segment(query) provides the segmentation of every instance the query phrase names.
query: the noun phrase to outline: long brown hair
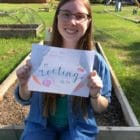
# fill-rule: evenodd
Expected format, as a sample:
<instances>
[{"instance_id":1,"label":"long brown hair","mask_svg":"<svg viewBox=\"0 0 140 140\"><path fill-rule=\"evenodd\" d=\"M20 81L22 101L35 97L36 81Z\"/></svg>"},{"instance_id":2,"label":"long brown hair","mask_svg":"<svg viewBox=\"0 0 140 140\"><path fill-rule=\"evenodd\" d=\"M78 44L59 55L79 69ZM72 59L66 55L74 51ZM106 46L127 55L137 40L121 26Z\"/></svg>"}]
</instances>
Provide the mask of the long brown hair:
<instances>
[{"instance_id":1,"label":"long brown hair","mask_svg":"<svg viewBox=\"0 0 140 140\"><path fill-rule=\"evenodd\" d=\"M77 44L77 49L86 50L91 50L93 49L92 36L92 12L90 6L90 4L88 0L82 0L84 4L88 11L89 17L91 21L90 22L86 32L81 38ZM59 32L57 27L58 21L57 17L59 13L59 9L65 4L68 2L73 1L75 0L60 0L60 3L58 5L54 18L52 34L51 43L52 46L61 47L63 47L63 39ZM56 97L59 95L55 94L50 94L48 93L44 95L44 115L48 117L49 115L49 113L54 114L56 109ZM77 109L79 104L82 110L83 116L86 117L87 115L87 106L88 102L87 98L85 98L73 96L72 104L72 108L75 113L77 112Z\"/></svg>"}]
</instances>

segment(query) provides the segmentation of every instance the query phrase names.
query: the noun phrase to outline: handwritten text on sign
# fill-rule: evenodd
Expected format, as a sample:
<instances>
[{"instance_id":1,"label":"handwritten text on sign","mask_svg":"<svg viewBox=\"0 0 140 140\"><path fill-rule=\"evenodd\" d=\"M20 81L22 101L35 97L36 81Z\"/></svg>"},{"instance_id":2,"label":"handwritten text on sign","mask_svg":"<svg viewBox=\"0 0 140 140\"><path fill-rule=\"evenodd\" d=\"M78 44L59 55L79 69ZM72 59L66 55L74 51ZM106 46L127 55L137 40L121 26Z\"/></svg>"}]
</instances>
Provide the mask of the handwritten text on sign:
<instances>
[{"instance_id":1,"label":"handwritten text on sign","mask_svg":"<svg viewBox=\"0 0 140 140\"><path fill-rule=\"evenodd\" d=\"M28 85L29 90L34 91L44 92L47 93L47 92L52 93L65 94L79 96L88 97L89 93L89 90L87 86L87 77L89 73L93 69L94 57L95 52L93 51L87 51L70 49L60 48L35 44L33 44L31 56L31 60L33 71L32 69L32 74L29 80Z\"/></svg>"}]
</instances>

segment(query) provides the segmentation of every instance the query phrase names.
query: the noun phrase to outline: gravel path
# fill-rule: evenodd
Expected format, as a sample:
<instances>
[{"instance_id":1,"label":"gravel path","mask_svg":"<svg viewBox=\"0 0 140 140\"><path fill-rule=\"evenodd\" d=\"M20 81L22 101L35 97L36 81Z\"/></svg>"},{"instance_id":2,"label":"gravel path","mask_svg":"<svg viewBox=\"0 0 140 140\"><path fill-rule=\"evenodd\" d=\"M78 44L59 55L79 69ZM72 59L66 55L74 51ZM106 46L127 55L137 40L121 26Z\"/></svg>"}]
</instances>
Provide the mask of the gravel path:
<instances>
[{"instance_id":1,"label":"gravel path","mask_svg":"<svg viewBox=\"0 0 140 140\"><path fill-rule=\"evenodd\" d=\"M16 84L15 84L11 87L10 87L5 96L3 101L1 102L0 103L0 125L9 125L13 124L18 125L22 125L25 118L28 113L29 109L29 107L26 107L21 105L16 102L14 97L13 94ZM119 102L118 101L114 95L113 93L112 100L112 101L107 111L103 113L99 114L95 114L97 120L97 124L100 126L126 126L124 119Z\"/></svg>"}]
</instances>

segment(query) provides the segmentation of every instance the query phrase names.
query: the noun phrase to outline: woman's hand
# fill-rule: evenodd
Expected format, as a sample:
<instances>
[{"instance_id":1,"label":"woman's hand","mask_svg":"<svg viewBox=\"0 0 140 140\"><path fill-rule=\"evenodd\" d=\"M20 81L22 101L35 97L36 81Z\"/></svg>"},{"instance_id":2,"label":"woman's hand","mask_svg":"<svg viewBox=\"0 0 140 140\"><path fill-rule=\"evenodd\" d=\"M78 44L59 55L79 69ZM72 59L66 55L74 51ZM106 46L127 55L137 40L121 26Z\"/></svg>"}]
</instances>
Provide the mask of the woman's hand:
<instances>
[{"instance_id":1,"label":"woman's hand","mask_svg":"<svg viewBox=\"0 0 140 140\"><path fill-rule=\"evenodd\" d=\"M30 76L31 72L31 65L29 61L30 60L27 60L25 65L24 65L17 70L16 73L18 81L19 87L19 94L20 98L25 99L23 100L28 100L31 96L31 94L28 90L27 86L28 80Z\"/></svg>"},{"instance_id":2,"label":"woman's hand","mask_svg":"<svg viewBox=\"0 0 140 140\"><path fill-rule=\"evenodd\" d=\"M26 86L29 78L30 77L31 69L31 65L29 61L30 60L28 60L25 65L24 65L17 70L16 73L18 79L19 85L24 86Z\"/></svg>"},{"instance_id":3,"label":"woman's hand","mask_svg":"<svg viewBox=\"0 0 140 140\"><path fill-rule=\"evenodd\" d=\"M90 92L90 99L92 107L93 107L94 111L99 112L99 113L105 110L108 106L108 102L107 98L103 96L100 94L100 90L103 88L103 84L101 79L98 75L96 71L94 71L90 73L88 77L88 85Z\"/></svg>"},{"instance_id":4,"label":"woman's hand","mask_svg":"<svg viewBox=\"0 0 140 140\"><path fill-rule=\"evenodd\" d=\"M103 88L103 84L101 79L98 75L96 71L95 70L89 74L88 79L88 85L90 92L90 96L94 98L97 98L95 97L99 96L101 88Z\"/></svg>"}]
</instances>

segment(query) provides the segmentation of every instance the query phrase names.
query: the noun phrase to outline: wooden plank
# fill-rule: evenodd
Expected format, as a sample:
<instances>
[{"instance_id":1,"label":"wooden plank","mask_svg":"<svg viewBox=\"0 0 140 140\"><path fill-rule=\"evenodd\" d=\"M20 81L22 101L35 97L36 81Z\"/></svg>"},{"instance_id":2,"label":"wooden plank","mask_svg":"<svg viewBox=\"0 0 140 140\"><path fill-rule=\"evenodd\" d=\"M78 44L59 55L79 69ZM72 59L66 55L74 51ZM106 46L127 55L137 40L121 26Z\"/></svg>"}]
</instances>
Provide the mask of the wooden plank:
<instances>
[{"instance_id":1,"label":"wooden plank","mask_svg":"<svg viewBox=\"0 0 140 140\"><path fill-rule=\"evenodd\" d=\"M140 140L140 127L105 127L101 126L100 128L99 126L100 131L99 136L98 134L97 140Z\"/></svg>"},{"instance_id":2,"label":"wooden plank","mask_svg":"<svg viewBox=\"0 0 140 140\"><path fill-rule=\"evenodd\" d=\"M0 126L0 140L19 140L17 136L17 134L13 126Z\"/></svg>"},{"instance_id":3,"label":"wooden plank","mask_svg":"<svg viewBox=\"0 0 140 140\"><path fill-rule=\"evenodd\" d=\"M112 80L113 87L115 91L116 97L117 97L119 102L120 102L122 110L124 114L125 119L129 126L139 126L139 123L129 103L124 93L118 80L108 60L99 42L98 42L96 46L98 51L102 54L110 69Z\"/></svg>"},{"instance_id":4,"label":"wooden plank","mask_svg":"<svg viewBox=\"0 0 140 140\"><path fill-rule=\"evenodd\" d=\"M20 138L24 128L24 126L20 126L14 125L14 130L16 134L17 140L20 140Z\"/></svg>"},{"instance_id":5,"label":"wooden plank","mask_svg":"<svg viewBox=\"0 0 140 140\"><path fill-rule=\"evenodd\" d=\"M140 140L140 127L117 127L103 126L99 126L100 133L98 134L97 139L98 140ZM22 132L23 130L23 126L17 126L11 125L13 126L4 126L0 127L0 140L19 140Z\"/></svg>"},{"instance_id":6,"label":"wooden plank","mask_svg":"<svg viewBox=\"0 0 140 140\"><path fill-rule=\"evenodd\" d=\"M129 104L127 99L124 94L120 85L109 63L99 43L97 45L97 49L99 49L99 51L104 57L110 68L113 83L113 87L114 85L116 89L115 93L121 105L125 118L127 122L131 127L115 127L99 126L100 132L97 138L97 140L140 140L140 126L137 120L135 115L132 110L131 106ZM24 127L22 126L17 126L14 125L10 126L0 126L0 140L19 140L19 139ZM40 44L42 43L41 41ZM116 87L115 85L116 83Z\"/></svg>"}]
</instances>

